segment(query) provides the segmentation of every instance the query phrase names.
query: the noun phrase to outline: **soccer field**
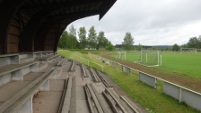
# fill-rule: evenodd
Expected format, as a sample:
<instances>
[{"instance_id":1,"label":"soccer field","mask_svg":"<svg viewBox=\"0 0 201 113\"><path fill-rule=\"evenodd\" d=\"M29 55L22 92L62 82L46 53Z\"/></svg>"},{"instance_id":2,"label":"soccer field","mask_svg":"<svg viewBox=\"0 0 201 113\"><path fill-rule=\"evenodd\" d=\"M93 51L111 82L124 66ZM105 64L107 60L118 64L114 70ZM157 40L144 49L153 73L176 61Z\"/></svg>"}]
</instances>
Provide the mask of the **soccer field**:
<instances>
[{"instance_id":1,"label":"soccer field","mask_svg":"<svg viewBox=\"0 0 201 113\"><path fill-rule=\"evenodd\" d=\"M159 68L164 68L166 69L175 71L186 74L193 77L200 78L201 78L200 67L201 69L201 53L176 53L170 52L161 53L163 54L163 65Z\"/></svg>"},{"instance_id":2,"label":"soccer field","mask_svg":"<svg viewBox=\"0 0 201 113\"><path fill-rule=\"evenodd\" d=\"M163 69L167 70L171 72L183 74L196 78L201 78L201 70L200 72L201 64L201 53L189 53L171 52L160 52L161 55L162 53L162 65L158 67L153 67L156 68ZM135 51L133 52L127 52L126 57L126 61L132 62L136 61L140 61L140 53L139 51ZM116 53L115 53L111 56L116 57Z\"/></svg>"}]
</instances>

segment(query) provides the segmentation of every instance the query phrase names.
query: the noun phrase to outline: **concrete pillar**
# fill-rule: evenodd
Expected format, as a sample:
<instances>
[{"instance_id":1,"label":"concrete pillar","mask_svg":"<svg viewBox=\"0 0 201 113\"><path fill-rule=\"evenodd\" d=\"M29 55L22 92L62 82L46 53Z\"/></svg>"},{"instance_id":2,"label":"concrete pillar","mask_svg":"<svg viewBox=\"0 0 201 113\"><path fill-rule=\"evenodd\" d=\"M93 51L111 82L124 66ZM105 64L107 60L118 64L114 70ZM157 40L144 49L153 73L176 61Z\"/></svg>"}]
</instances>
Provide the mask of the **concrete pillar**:
<instances>
[{"instance_id":1,"label":"concrete pillar","mask_svg":"<svg viewBox=\"0 0 201 113\"><path fill-rule=\"evenodd\" d=\"M30 58L34 58L34 54L33 53L29 53L31 54L28 54L29 59Z\"/></svg>"},{"instance_id":2,"label":"concrete pillar","mask_svg":"<svg viewBox=\"0 0 201 113\"><path fill-rule=\"evenodd\" d=\"M22 69L15 71L11 73L12 77L12 80L23 80Z\"/></svg>"},{"instance_id":3,"label":"concrete pillar","mask_svg":"<svg viewBox=\"0 0 201 113\"><path fill-rule=\"evenodd\" d=\"M36 55L36 58L41 58L42 57L42 53L41 52L39 53L34 54Z\"/></svg>"},{"instance_id":4,"label":"concrete pillar","mask_svg":"<svg viewBox=\"0 0 201 113\"><path fill-rule=\"evenodd\" d=\"M38 70L38 63L35 64L30 66L30 71L33 72L38 72L39 68Z\"/></svg>"},{"instance_id":5,"label":"concrete pillar","mask_svg":"<svg viewBox=\"0 0 201 113\"><path fill-rule=\"evenodd\" d=\"M22 76L23 76L29 73L30 71L30 66L29 66L25 68L22 68L21 70Z\"/></svg>"},{"instance_id":6,"label":"concrete pillar","mask_svg":"<svg viewBox=\"0 0 201 113\"><path fill-rule=\"evenodd\" d=\"M25 103L24 104L18 111L17 113L33 113L33 106L32 102L33 96L31 96L31 98Z\"/></svg>"},{"instance_id":7,"label":"concrete pillar","mask_svg":"<svg viewBox=\"0 0 201 113\"><path fill-rule=\"evenodd\" d=\"M41 86L40 91L49 91L50 87L50 81L48 80Z\"/></svg>"},{"instance_id":8,"label":"concrete pillar","mask_svg":"<svg viewBox=\"0 0 201 113\"><path fill-rule=\"evenodd\" d=\"M10 56L0 57L0 67L12 64L19 64L19 55L12 55L14 56Z\"/></svg>"},{"instance_id":9,"label":"concrete pillar","mask_svg":"<svg viewBox=\"0 0 201 113\"><path fill-rule=\"evenodd\" d=\"M36 53L33 53L33 57L35 60L36 56Z\"/></svg>"},{"instance_id":10,"label":"concrete pillar","mask_svg":"<svg viewBox=\"0 0 201 113\"><path fill-rule=\"evenodd\" d=\"M23 80L23 76L29 73L30 71L30 67L27 67L13 72L11 73L12 77L12 80Z\"/></svg>"},{"instance_id":11,"label":"concrete pillar","mask_svg":"<svg viewBox=\"0 0 201 113\"><path fill-rule=\"evenodd\" d=\"M7 73L9 74L6 74L0 77L0 86L1 86L11 81L11 73Z\"/></svg>"},{"instance_id":12,"label":"concrete pillar","mask_svg":"<svg viewBox=\"0 0 201 113\"><path fill-rule=\"evenodd\" d=\"M21 55L15 55L17 56L13 56L9 59L11 60L11 64L19 64L20 62L20 57L19 56Z\"/></svg>"},{"instance_id":13,"label":"concrete pillar","mask_svg":"<svg viewBox=\"0 0 201 113\"><path fill-rule=\"evenodd\" d=\"M4 57L0 58L0 67L11 64L10 58L8 57Z\"/></svg>"}]
</instances>

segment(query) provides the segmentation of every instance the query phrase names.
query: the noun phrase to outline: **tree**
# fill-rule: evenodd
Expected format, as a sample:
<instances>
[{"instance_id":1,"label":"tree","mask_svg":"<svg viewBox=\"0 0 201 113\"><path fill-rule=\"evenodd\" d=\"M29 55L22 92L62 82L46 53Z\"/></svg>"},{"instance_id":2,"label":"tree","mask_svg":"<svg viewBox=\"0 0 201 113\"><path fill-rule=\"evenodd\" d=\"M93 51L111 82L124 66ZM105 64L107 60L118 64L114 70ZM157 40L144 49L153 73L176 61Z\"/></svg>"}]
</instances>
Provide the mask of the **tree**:
<instances>
[{"instance_id":1,"label":"tree","mask_svg":"<svg viewBox=\"0 0 201 113\"><path fill-rule=\"evenodd\" d=\"M111 43L108 43L107 47L106 45L106 50L112 51L116 49L115 48Z\"/></svg>"},{"instance_id":2,"label":"tree","mask_svg":"<svg viewBox=\"0 0 201 113\"><path fill-rule=\"evenodd\" d=\"M199 35L198 40L198 44L199 48L198 46L199 50L201 47L201 35Z\"/></svg>"},{"instance_id":3,"label":"tree","mask_svg":"<svg viewBox=\"0 0 201 113\"><path fill-rule=\"evenodd\" d=\"M98 48L105 48L108 44L109 46L110 41L106 38L103 31L99 32L99 34L97 38L98 42Z\"/></svg>"},{"instance_id":4,"label":"tree","mask_svg":"<svg viewBox=\"0 0 201 113\"><path fill-rule=\"evenodd\" d=\"M58 47L61 48L67 48L67 44L68 32L66 31L65 30L62 34L58 43Z\"/></svg>"},{"instance_id":5,"label":"tree","mask_svg":"<svg viewBox=\"0 0 201 113\"><path fill-rule=\"evenodd\" d=\"M105 47L105 43L104 45L105 39L104 32L102 31L100 32L99 33L97 38L98 44L98 48L102 48Z\"/></svg>"},{"instance_id":6,"label":"tree","mask_svg":"<svg viewBox=\"0 0 201 113\"><path fill-rule=\"evenodd\" d=\"M69 35L71 35L75 37L76 37L76 28L75 30L73 23L69 28Z\"/></svg>"},{"instance_id":7,"label":"tree","mask_svg":"<svg viewBox=\"0 0 201 113\"><path fill-rule=\"evenodd\" d=\"M67 47L70 49L74 49L77 48L78 44L78 42L76 36L76 30L72 24L69 29L69 35L67 43L68 43Z\"/></svg>"},{"instance_id":8,"label":"tree","mask_svg":"<svg viewBox=\"0 0 201 113\"><path fill-rule=\"evenodd\" d=\"M196 37L192 37L191 39L190 37L188 44L187 42L188 48L199 48L199 42L197 38Z\"/></svg>"},{"instance_id":9,"label":"tree","mask_svg":"<svg viewBox=\"0 0 201 113\"><path fill-rule=\"evenodd\" d=\"M87 43L86 35L86 31L85 27L80 27L78 34L79 38L80 46L81 49L84 49L86 47Z\"/></svg>"},{"instance_id":10,"label":"tree","mask_svg":"<svg viewBox=\"0 0 201 113\"><path fill-rule=\"evenodd\" d=\"M88 41L89 47L94 48L98 47L97 46L97 38L96 34L97 36L96 31L93 25L89 30L88 38L87 41Z\"/></svg>"},{"instance_id":11,"label":"tree","mask_svg":"<svg viewBox=\"0 0 201 113\"><path fill-rule=\"evenodd\" d=\"M188 48L188 44L183 44L182 46L181 44L181 48Z\"/></svg>"},{"instance_id":12,"label":"tree","mask_svg":"<svg viewBox=\"0 0 201 113\"><path fill-rule=\"evenodd\" d=\"M141 51L142 50L142 46L139 42L139 44L137 48L138 51Z\"/></svg>"},{"instance_id":13,"label":"tree","mask_svg":"<svg viewBox=\"0 0 201 113\"><path fill-rule=\"evenodd\" d=\"M179 51L180 49L180 47L176 44L174 44L172 48L172 51Z\"/></svg>"},{"instance_id":14,"label":"tree","mask_svg":"<svg viewBox=\"0 0 201 113\"><path fill-rule=\"evenodd\" d=\"M132 33L128 32L125 34L124 41L122 43L123 48L127 50L132 50L133 49L134 39L131 34Z\"/></svg>"},{"instance_id":15,"label":"tree","mask_svg":"<svg viewBox=\"0 0 201 113\"><path fill-rule=\"evenodd\" d=\"M154 47L153 45L151 49L153 50L157 50L159 48L155 46Z\"/></svg>"}]
</instances>

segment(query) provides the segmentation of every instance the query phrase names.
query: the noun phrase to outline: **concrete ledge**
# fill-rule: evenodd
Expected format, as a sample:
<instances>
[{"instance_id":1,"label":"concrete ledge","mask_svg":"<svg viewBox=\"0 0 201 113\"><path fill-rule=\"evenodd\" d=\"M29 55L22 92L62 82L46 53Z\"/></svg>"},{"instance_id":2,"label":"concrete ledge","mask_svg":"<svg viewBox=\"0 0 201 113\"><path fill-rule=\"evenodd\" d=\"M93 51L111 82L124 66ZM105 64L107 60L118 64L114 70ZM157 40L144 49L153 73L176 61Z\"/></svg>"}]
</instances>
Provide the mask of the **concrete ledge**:
<instances>
[{"instance_id":1,"label":"concrete ledge","mask_svg":"<svg viewBox=\"0 0 201 113\"><path fill-rule=\"evenodd\" d=\"M39 91L49 91L50 89L50 81L48 80L41 86Z\"/></svg>"},{"instance_id":2,"label":"concrete ledge","mask_svg":"<svg viewBox=\"0 0 201 113\"><path fill-rule=\"evenodd\" d=\"M63 58L59 61L58 62L56 65L57 66L62 66L64 61L67 59L65 58Z\"/></svg>"},{"instance_id":3,"label":"concrete ledge","mask_svg":"<svg viewBox=\"0 0 201 113\"><path fill-rule=\"evenodd\" d=\"M11 65L5 66L0 68L1 72L0 70L0 76L1 76L8 73L19 70L20 69L22 69L32 65L36 65L35 69L37 67L38 63L38 61L32 61L34 62L24 63L25 64Z\"/></svg>"},{"instance_id":4,"label":"concrete ledge","mask_svg":"<svg viewBox=\"0 0 201 113\"><path fill-rule=\"evenodd\" d=\"M20 64L28 62L34 61L34 58L23 58L25 59L20 59Z\"/></svg>"},{"instance_id":5,"label":"concrete ledge","mask_svg":"<svg viewBox=\"0 0 201 113\"><path fill-rule=\"evenodd\" d=\"M58 54L54 54L56 55L52 55L51 57L48 57L48 61L54 59L58 57L62 57Z\"/></svg>"},{"instance_id":6,"label":"concrete ledge","mask_svg":"<svg viewBox=\"0 0 201 113\"><path fill-rule=\"evenodd\" d=\"M0 63L1 61L0 66L1 67L12 64L19 64L19 54L8 54L4 55L0 55Z\"/></svg>"},{"instance_id":7,"label":"concrete ledge","mask_svg":"<svg viewBox=\"0 0 201 113\"><path fill-rule=\"evenodd\" d=\"M50 78L52 79L56 79L57 78L61 75L62 71L62 68L56 68L52 73Z\"/></svg>"},{"instance_id":8,"label":"concrete ledge","mask_svg":"<svg viewBox=\"0 0 201 113\"><path fill-rule=\"evenodd\" d=\"M41 58L45 56L45 55L52 54L54 52L52 51L36 51L38 52L33 52L34 58Z\"/></svg>"},{"instance_id":9,"label":"concrete ledge","mask_svg":"<svg viewBox=\"0 0 201 113\"><path fill-rule=\"evenodd\" d=\"M31 63L21 64L15 65L11 65L5 66L0 68L1 72L0 73L0 86L1 86L11 81L12 80L23 80L23 76L29 73L30 72L37 72L38 70L38 62L29 62Z\"/></svg>"},{"instance_id":10,"label":"concrete ledge","mask_svg":"<svg viewBox=\"0 0 201 113\"><path fill-rule=\"evenodd\" d=\"M39 72L43 70L48 67L48 64L46 63L41 63L40 65L39 63L38 70Z\"/></svg>"},{"instance_id":11,"label":"concrete ledge","mask_svg":"<svg viewBox=\"0 0 201 113\"><path fill-rule=\"evenodd\" d=\"M32 100L33 100L33 96L31 96L29 100L26 102L24 104L18 111L17 113L33 113L33 107L32 103L33 105Z\"/></svg>"},{"instance_id":12,"label":"concrete ledge","mask_svg":"<svg viewBox=\"0 0 201 113\"><path fill-rule=\"evenodd\" d=\"M65 94L65 99L63 104L62 111L61 113L69 113L70 109L71 93L72 94L71 92L72 88L72 78L74 77L70 76L68 80L67 89L67 90Z\"/></svg>"},{"instance_id":13,"label":"concrete ledge","mask_svg":"<svg viewBox=\"0 0 201 113\"><path fill-rule=\"evenodd\" d=\"M19 56L20 60L19 62L20 64L28 62L34 61L35 58L34 57L33 53L28 53L30 54L22 54Z\"/></svg>"},{"instance_id":14,"label":"concrete ledge","mask_svg":"<svg viewBox=\"0 0 201 113\"><path fill-rule=\"evenodd\" d=\"M0 108L0 112L11 113L19 111L26 102L32 97L33 97L34 94L38 92L42 85L44 85L47 80L51 74L52 73L52 69L50 69L48 70L32 82L22 90L16 94L8 100L1 105ZM31 106L32 108L32 103ZM32 110L31 112L33 112Z\"/></svg>"},{"instance_id":15,"label":"concrete ledge","mask_svg":"<svg viewBox=\"0 0 201 113\"><path fill-rule=\"evenodd\" d=\"M53 59L57 58L58 57L62 57L58 54L54 54L56 55L48 55L44 57L39 58L37 59L43 63L51 63Z\"/></svg>"},{"instance_id":16,"label":"concrete ledge","mask_svg":"<svg viewBox=\"0 0 201 113\"><path fill-rule=\"evenodd\" d=\"M2 76L8 73L12 73L11 72L19 70L27 67L33 65L38 65L38 61L32 61L34 62L24 63L25 64L11 65L5 66L0 68L1 72L0 70L0 76Z\"/></svg>"}]
</instances>

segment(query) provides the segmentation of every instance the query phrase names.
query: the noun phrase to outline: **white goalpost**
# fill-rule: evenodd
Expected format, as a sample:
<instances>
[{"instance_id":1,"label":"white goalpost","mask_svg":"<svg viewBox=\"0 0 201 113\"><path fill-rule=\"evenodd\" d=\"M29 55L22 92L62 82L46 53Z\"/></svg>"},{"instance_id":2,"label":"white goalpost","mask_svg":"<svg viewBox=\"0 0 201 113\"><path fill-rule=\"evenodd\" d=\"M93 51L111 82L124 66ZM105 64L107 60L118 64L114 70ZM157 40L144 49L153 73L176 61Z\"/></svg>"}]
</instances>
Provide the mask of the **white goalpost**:
<instances>
[{"instance_id":1,"label":"white goalpost","mask_svg":"<svg viewBox=\"0 0 201 113\"><path fill-rule=\"evenodd\" d=\"M125 59L126 61L126 52L124 51L120 51L122 52L117 52L117 54L116 58L119 59Z\"/></svg>"},{"instance_id":2,"label":"white goalpost","mask_svg":"<svg viewBox=\"0 0 201 113\"><path fill-rule=\"evenodd\" d=\"M139 64L142 65L143 65L147 67L156 67L162 65L162 54L161 56L160 51L146 50L142 50L140 53L140 58L138 62L134 62Z\"/></svg>"}]
</instances>

